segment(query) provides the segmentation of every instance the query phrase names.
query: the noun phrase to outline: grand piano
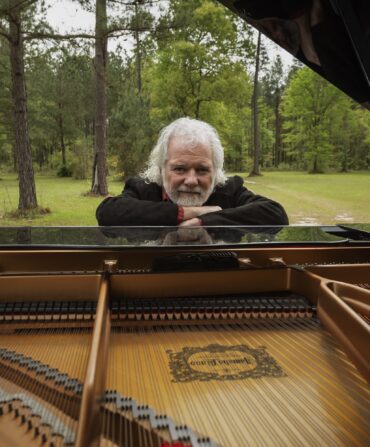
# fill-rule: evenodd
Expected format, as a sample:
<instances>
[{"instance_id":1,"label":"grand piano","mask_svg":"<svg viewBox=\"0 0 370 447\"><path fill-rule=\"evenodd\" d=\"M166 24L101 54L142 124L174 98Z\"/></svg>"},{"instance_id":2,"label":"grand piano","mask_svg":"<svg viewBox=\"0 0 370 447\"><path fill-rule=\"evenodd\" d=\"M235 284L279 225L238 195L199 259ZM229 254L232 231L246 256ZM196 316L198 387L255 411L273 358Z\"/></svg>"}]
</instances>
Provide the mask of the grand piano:
<instances>
[{"instance_id":1,"label":"grand piano","mask_svg":"<svg viewBox=\"0 0 370 447\"><path fill-rule=\"evenodd\" d=\"M318 446L366 446L370 444L370 328L370 224L311 227L210 227L206 228L134 227L68 228L0 227L0 446L46 445L187 447L293 445ZM368 1L301 1L222 1L259 30L277 40L276 26L290 30L300 15L318 7L320 19L311 26L314 56L301 41L287 49L366 106L369 102L369 28L364 27ZM322 37L323 23L339 32L338 42L345 42L342 56L351 58L342 78L332 66L327 39ZM328 45L319 49L320 38Z\"/></svg>"}]
</instances>

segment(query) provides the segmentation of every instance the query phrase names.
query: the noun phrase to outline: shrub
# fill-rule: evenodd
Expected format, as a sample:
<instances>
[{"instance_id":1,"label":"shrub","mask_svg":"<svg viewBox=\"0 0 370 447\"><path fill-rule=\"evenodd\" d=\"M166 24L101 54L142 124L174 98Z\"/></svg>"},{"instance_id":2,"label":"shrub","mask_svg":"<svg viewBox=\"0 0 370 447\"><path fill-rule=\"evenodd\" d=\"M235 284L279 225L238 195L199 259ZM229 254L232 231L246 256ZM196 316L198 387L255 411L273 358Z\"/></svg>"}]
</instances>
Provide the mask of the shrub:
<instances>
[{"instance_id":1,"label":"shrub","mask_svg":"<svg viewBox=\"0 0 370 447\"><path fill-rule=\"evenodd\" d=\"M57 176L60 177L72 177L72 167L69 165L62 165L58 168L57 172Z\"/></svg>"}]
</instances>

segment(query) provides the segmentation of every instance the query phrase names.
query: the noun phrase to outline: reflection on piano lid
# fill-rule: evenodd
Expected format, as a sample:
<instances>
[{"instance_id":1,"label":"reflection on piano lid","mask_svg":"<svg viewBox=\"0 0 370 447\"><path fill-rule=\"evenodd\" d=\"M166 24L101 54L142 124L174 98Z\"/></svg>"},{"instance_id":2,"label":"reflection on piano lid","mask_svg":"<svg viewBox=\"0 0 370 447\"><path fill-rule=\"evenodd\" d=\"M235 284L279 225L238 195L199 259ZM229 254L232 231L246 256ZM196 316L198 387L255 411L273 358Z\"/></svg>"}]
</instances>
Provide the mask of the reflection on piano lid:
<instances>
[{"instance_id":1,"label":"reflection on piano lid","mask_svg":"<svg viewBox=\"0 0 370 447\"><path fill-rule=\"evenodd\" d=\"M0 227L0 248L24 249L49 248L64 250L68 248L86 249L90 248L127 247L177 247L181 246L228 247L232 246L243 248L257 246L293 246L297 244L310 246L315 245L370 245L370 224L351 224L351 226L277 226L271 227L261 226L257 227L249 226L213 227L132 227Z\"/></svg>"},{"instance_id":2,"label":"reflection on piano lid","mask_svg":"<svg viewBox=\"0 0 370 447\"><path fill-rule=\"evenodd\" d=\"M219 0L225 5L276 43L282 47L365 107L370 108L370 2L366 0Z\"/></svg>"}]
</instances>

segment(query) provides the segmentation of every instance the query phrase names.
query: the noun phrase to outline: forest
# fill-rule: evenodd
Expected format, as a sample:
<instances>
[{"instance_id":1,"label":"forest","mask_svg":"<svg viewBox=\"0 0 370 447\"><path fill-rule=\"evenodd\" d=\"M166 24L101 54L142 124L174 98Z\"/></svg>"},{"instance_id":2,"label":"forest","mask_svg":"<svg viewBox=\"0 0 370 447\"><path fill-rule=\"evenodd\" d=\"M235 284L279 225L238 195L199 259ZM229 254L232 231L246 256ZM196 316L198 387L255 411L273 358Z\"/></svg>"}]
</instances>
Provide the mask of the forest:
<instances>
[{"instance_id":1,"label":"forest","mask_svg":"<svg viewBox=\"0 0 370 447\"><path fill-rule=\"evenodd\" d=\"M178 117L187 116L207 121L218 130L225 150L226 171L259 175L267 170L321 172L368 171L370 166L370 113L311 70L296 62L286 69L279 54L274 56L266 45L266 39L216 1L208 0L72 0L80 7L95 14L94 32L75 30L62 33L47 22L47 10L54 1L28 0L0 0L0 173L17 173L19 181L19 210L23 211L38 207L34 175L47 172L57 176L91 180L91 194L105 196L109 191L108 178L125 178L141 171L161 128Z\"/></svg>"}]
</instances>

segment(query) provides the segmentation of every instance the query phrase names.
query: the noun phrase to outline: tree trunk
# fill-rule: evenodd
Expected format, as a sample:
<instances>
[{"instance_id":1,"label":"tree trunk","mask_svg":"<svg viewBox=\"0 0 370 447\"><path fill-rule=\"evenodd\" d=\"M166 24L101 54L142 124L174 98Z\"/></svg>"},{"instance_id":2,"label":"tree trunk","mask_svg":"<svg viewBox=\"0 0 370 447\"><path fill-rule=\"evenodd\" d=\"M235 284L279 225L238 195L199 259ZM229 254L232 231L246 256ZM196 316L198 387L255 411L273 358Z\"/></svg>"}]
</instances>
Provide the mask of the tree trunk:
<instances>
[{"instance_id":1,"label":"tree trunk","mask_svg":"<svg viewBox=\"0 0 370 447\"><path fill-rule=\"evenodd\" d=\"M257 48L256 53L255 65L254 84L252 102L253 124L253 143L254 147L253 154L253 166L252 170L249 175L252 176L256 176L261 175L260 172L259 161L260 163L260 146L259 133L258 110L258 79L260 63L261 32L258 32Z\"/></svg>"},{"instance_id":2,"label":"tree trunk","mask_svg":"<svg viewBox=\"0 0 370 447\"><path fill-rule=\"evenodd\" d=\"M62 164L64 168L66 165L66 152L64 134L64 125L63 110L64 106L63 99L63 93L62 76L61 72L58 72L58 87L57 91L58 95L58 109L57 122L59 130L59 138L60 142L62 159Z\"/></svg>"},{"instance_id":3,"label":"tree trunk","mask_svg":"<svg viewBox=\"0 0 370 447\"><path fill-rule=\"evenodd\" d=\"M66 166L66 150L64 136L64 124L62 114L61 105L60 108L59 112L60 114L58 118L59 134L61 148L62 160L62 165L65 166Z\"/></svg>"},{"instance_id":4,"label":"tree trunk","mask_svg":"<svg viewBox=\"0 0 370 447\"><path fill-rule=\"evenodd\" d=\"M345 173L348 172L348 161L347 152L347 148L345 145L344 151L342 163L342 167L341 172Z\"/></svg>"},{"instance_id":5,"label":"tree trunk","mask_svg":"<svg viewBox=\"0 0 370 447\"><path fill-rule=\"evenodd\" d=\"M138 13L139 15L138 6L138 1L135 1L135 30L134 35L135 33L136 53L136 63L137 85L138 93L140 96L142 88L141 73L141 50L140 46L139 25L139 18Z\"/></svg>"},{"instance_id":6,"label":"tree trunk","mask_svg":"<svg viewBox=\"0 0 370 447\"><path fill-rule=\"evenodd\" d=\"M201 102L202 101L198 100L196 102L195 114L195 118L198 119L200 118L200 110Z\"/></svg>"},{"instance_id":7,"label":"tree trunk","mask_svg":"<svg viewBox=\"0 0 370 447\"><path fill-rule=\"evenodd\" d=\"M90 118L85 118L84 121L84 133L86 140L91 134L91 123L89 119Z\"/></svg>"},{"instance_id":8,"label":"tree trunk","mask_svg":"<svg viewBox=\"0 0 370 447\"><path fill-rule=\"evenodd\" d=\"M280 93L276 95L275 110L275 143L274 162L274 166L277 167L281 161L281 125L280 104L281 99L280 94Z\"/></svg>"},{"instance_id":9,"label":"tree trunk","mask_svg":"<svg viewBox=\"0 0 370 447\"><path fill-rule=\"evenodd\" d=\"M317 173L319 172L318 165L318 159L316 154L314 157L314 160L312 173Z\"/></svg>"},{"instance_id":10,"label":"tree trunk","mask_svg":"<svg viewBox=\"0 0 370 447\"><path fill-rule=\"evenodd\" d=\"M27 97L24 71L23 46L23 40L21 32L21 20L19 8L14 7L12 11L12 16L9 22L9 35L10 57L12 80L12 96L14 107L15 151L17 161L19 181L19 203L18 208L22 211L37 207L36 189L32 161L32 154L29 136L28 125Z\"/></svg>"},{"instance_id":11,"label":"tree trunk","mask_svg":"<svg viewBox=\"0 0 370 447\"><path fill-rule=\"evenodd\" d=\"M106 83L107 47L107 23L106 0L96 0L95 54L96 87L95 112L95 129L94 150L95 154L94 161L94 168L92 182L92 193L100 195L108 195L107 180L106 151L107 139L107 128Z\"/></svg>"}]
</instances>

